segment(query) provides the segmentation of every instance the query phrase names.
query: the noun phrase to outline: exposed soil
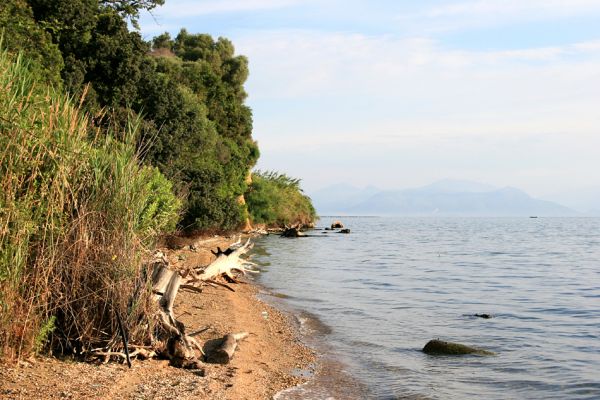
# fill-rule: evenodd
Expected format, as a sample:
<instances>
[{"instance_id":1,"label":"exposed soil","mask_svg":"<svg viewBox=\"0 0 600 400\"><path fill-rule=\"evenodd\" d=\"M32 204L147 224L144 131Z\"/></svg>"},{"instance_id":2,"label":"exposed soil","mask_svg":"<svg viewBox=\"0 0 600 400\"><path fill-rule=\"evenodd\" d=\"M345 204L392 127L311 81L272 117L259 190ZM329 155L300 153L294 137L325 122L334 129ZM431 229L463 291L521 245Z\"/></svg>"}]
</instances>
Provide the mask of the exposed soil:
<instances>
[{"instance_id":1,"label":"exposed soil","mask_svg":"<svg viewBox=\"0 0 600 400\"><path fill-rule=\"evenodd\" d=\"M228 365L204 364L201 370L185 370L172 367L164 360L133 361L131 370L125 365L114 362L106 364L94 364L44 357L23 361L17 365L12 364L0 365L0 398L5 399L250 399L269 399L280 390L302 383L306 379L293 371L310 369L316 359L314 353L299 341L297 324L293 318L262 302L256 296L258 289L252 282L242 278L245 283L230 285L236 289L235 293L223 288L204 287L202 294L180 289L175 305L175 316L186 325L186 332L190 333L203 330L196 338L200 343L207 343L228 333L245 331L251 333L248 338L241 341L233 359ZM176 250L164 250L174 266L206 265L214 258L209 251L219 246L223 249L233 240L221 237L199 240L191 240Z\"/></svg>"}]
</instances>

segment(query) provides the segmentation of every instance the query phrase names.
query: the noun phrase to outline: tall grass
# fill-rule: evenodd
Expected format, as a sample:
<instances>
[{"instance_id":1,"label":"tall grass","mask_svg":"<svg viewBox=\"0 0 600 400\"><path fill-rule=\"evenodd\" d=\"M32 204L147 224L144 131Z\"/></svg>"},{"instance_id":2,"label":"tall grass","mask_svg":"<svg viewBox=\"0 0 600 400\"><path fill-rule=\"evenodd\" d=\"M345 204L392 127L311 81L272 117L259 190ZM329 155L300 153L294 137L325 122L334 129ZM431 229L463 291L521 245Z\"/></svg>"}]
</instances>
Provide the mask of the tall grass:
<instances>
[{"instance_id":1,"label":"tall grass","mask_svg":"<svg viewBox=\"0 0 600 400\"><path fill-rule=\"evenodd\" d=\"M118 342L116 312L129 328L129 340L141 342L148 340L152 327L150 294L147 273L142 266L141 258L158 233L174 228L180 203L172 194L170 183L155 169L141 166L135 150L136 121L131 121L125 132L100 133L90 131L88 116L67 96L37 83L24 59L0 50L0 352L3 357L20 357L48 345L57 350L80 353L92 347L114 347Z\"/></svg>"}]
</instances>

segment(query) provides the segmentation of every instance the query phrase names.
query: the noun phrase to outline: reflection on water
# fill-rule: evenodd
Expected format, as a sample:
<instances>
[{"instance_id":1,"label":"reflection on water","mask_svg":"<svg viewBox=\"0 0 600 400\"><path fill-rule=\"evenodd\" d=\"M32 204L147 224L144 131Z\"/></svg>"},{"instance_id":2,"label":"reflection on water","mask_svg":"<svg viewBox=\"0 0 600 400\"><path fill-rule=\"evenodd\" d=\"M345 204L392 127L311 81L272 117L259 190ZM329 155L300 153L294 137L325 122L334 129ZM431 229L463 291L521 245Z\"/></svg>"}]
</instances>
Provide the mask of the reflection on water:
<instances>
[{"instance_id":1,"label":"reflection on water","mask_svg":"<svg viewBox=\"0 0 600 400\"><path fill-rule=\"evenodd\" d=\"M260 282L286 298L277 300L296 310L299 319L305 322L307 333L325 355L320 375L305 387L304 395L282 394L280 398L343 398L366 385L372 398L391 399L454 399L477 398L600 399L600 255L600 219L568 218L510 219L460 218L345 218L344 222L353 232L349 235L326 235L297 239L286 239L272 236L259 239L255 260L265 264ZM435 357L423 354L420 350L433 337L493 350L498 356ZM333 393L332 388L340 389L349 388L346 394ZM473 314L491 314L493 318L476 318Z\"/></svg>"}]
</instances>

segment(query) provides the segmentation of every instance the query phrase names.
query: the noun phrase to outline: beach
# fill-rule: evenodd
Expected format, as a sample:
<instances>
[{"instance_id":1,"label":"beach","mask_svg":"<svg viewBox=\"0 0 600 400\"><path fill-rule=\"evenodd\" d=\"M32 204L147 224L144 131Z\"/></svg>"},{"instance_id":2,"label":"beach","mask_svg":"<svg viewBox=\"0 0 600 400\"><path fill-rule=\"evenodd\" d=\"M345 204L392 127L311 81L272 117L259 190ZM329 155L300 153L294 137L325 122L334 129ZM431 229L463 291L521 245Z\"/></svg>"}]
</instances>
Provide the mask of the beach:
<instances>
[{"instance_id":1,"label":"beach","mask_svg":"<svg viewBox=\"0 0 600 400\"><path fill-rule=\"evenodd\" d=\"M229 333L248 332L249 337L241 341L231 362L226 365L203 363L202 369L190 370L171 367L168 360L133 360L132 369L118 362L100 363L89 363L43 356L21 361L18 365L4 365L0 370L0 399L46 398L51 399L219 399L269 399L282 390L305 382L315 364L315 353L300 341L298 321L291 315L283 312L257 298L260 288L252 281L242 277L240 284L230 284L236 292L220 287L204 286L201 293L181 289L175 301L175 316L185 324L187 333L202 331L194 337L201 343L220 338ZM224 248L235 239L223 237L192 239L178 249L163 249L173 267L208 264L214 256L209 252L218 246Z\"/></svg>"}]
</instances>

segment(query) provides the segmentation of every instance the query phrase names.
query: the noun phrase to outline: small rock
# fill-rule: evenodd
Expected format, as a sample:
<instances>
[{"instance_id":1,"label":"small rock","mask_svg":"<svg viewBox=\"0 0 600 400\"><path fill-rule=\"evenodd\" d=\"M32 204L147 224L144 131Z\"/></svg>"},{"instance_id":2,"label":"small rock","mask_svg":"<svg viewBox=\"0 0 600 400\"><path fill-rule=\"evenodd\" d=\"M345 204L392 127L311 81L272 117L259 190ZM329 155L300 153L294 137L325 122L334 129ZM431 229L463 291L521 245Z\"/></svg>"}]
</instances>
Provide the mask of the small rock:
<instances>
[{"instance_id":1,"label":"small rock","mask_svg":"<svg viewBox=\"0 0 600 400\"><path fill-rule=\"evenodd\" d=\"M488 319L493 318L493 316L489 314L474 314L475 317L483 318L484 319Z\"/></svg>"},{"instance_id":2,"label":"small rock","mask_svg":"<svg viewBox=\"0 0 600 400\"><path fill-rule=\"evenodd\" d=\"M350 233L350 229L346 228L344 229L342 229L338 232L344 234L348 234Z\"/></svg>"},{"instance_id":3,"label":"small rock","mask_svg":"<svg viewBox=\"0 0 600 400\"><path fill-rule=\"evenodd\" d=\"M331 225L331 229L340 229L345 227L341 221L334 221Z\"/></svg>"}]
</instances>

